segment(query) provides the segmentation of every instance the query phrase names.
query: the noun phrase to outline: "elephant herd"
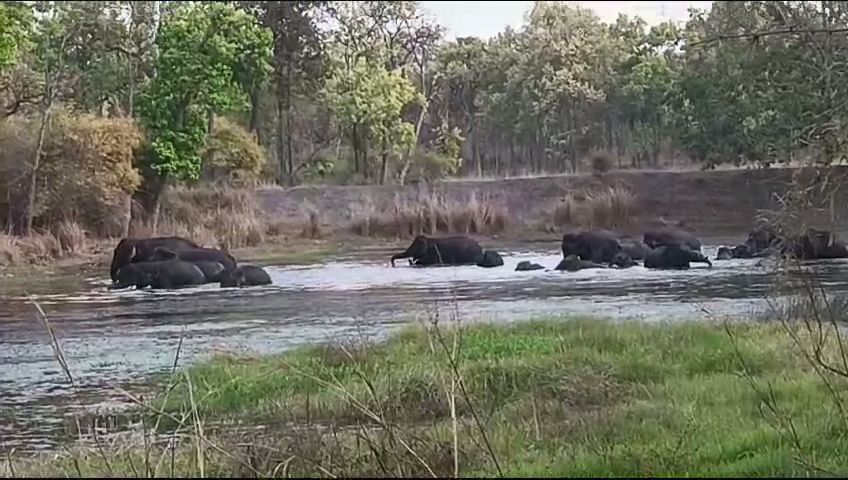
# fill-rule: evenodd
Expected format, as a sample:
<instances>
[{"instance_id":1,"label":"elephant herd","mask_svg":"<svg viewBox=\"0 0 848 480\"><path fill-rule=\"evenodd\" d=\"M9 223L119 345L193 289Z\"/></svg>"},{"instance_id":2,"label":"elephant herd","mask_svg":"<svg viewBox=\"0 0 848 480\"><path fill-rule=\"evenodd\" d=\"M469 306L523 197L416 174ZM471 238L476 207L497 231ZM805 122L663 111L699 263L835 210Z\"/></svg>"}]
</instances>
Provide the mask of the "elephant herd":
<instances>
[{"instance_id":1,"label":"elephant herd","mask_svg":"<svg viewBox=\"0 0 848 480\"><path fill-rule=\"evenodd\" d=\"M637 265L637 261L642 261L644 267L651 269L689 269L692 263L703 263L712 268L712 262L701 251L701 242L696 236L688 232L672 228L658 228L645 231L641 240L624 240L611 231L601 229L576 231L563 234L561 247L563 258L554 269L574 272L589 268L627 268ZM782 239L769 227L758 227L752 230L744 243L733 247L721 247L715 260L726 260L736 258L758 258L773 255L792 255L802 260L848 258L848 247L828 231L810 228L796 238ZM419 235L406 250L391 257L392 267L397 259L408 258L410 266L461 265L475 265L488 268L503 266L502 256L493 250L485 250L473 239L463 236L437 238ZM544 266L523 260L516 266L515 271L542 270Z\"/></svg>"},{"instance_id":2,"label":"elephant herd","mask_svg":"<svg viewBox=\"0 0 848 480\"><path fill-rule=\"evenodd\" d=\"M238 265L235 259L228 253L222 250L202 247L190 240L179 237L157 237L144 239L132 238L123 238L114 249L110 270L112 283L109 289L123 289L133 286L138 289L149 287L156 289L171 289L201 285L211 283L219 283L221 287L238 287L267 285L273 283L267 272L260 267L252 265Z\"/></svg>"}]
</instances>

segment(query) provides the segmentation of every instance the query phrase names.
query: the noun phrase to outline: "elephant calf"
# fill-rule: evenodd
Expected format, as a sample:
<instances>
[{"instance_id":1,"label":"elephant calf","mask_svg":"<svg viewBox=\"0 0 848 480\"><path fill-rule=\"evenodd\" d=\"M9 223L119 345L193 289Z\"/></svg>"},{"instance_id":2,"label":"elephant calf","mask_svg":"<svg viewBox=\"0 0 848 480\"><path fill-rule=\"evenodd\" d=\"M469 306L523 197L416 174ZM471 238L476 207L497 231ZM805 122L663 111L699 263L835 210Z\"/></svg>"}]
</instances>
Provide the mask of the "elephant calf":
<instances>
[{"instance_id":1,"label":"elephant calf","mask_svg":"<svg viewBox=\"0 0 848 480\"><path fill-rule=\"evenodd\" d=\"M691 233L681 230L670 228L656 228L644 232L643 237L643 241L650 249L654 249L658 247L676 245L685 247L696 252L701 252L701 243L699 239Z\"/></svg>"},{"instance_id":2,"label":"elephant calf","mask_svg":"<svg viewBox=\"0 0 848 480\"><path fill-rule=\"evenodd\" d=\"M206 278L202 270L192 263L176 259L159 261L137 262L126 265L117 271L117 279L108 289L122 289L132 286L141 289L149 286L155 289L169 289L200 285L206 283Z\"/></svg>"},{"instance_id":3,"label":"elephant calf","mask_svg":"<svg viewBox=\"0 0 848 480\"><path fill-rule=\"evenodd\" d=\"M529 261L521 261L516 265L515 271L530 271L541 270L545 268L545 267L537 263L532 263Z\"/></svg>"},{"instance_id":4,"label":"elephant calf","mask_svg":"<svg viewBox=\"0 0 848 480\"><path fill-rule=\"evenodd\" d=\"M554 269L560 271L566 270L565 271L575 272L583 269L594 268L608 268L606 265L588 260L581 260L576 254L572 254L565 257Z\"/></svg>"},{"instance_id":5,"label":"elephant calf","mask_svg":"<svg viewBox=\"0 0 848 480\"><path fill-rule=\"evenodd\" d=\"M480 267L489 268L503 266L504 262L502 256L498 252L490 250L484 251L482 259L476 265Z\"/></svg>"},{"instance_id":6,"label":"elephant calf","mask_svg":"<svg viewBox=\"0 0 848 480\"><path fill-rule=\"evenodd\" d=\"M240 265L237 269L225 270L221 277L220 284L221 288L233 287L256 286L268 285L272 284L272 280L266 271L260 267L252 265Z\"/></svg>"},{"instance_id":7,"label":"elephant calf","mask_svg":"<svg viewBox=\"0 0 848 480\"><path fill-rule=\"evenodd\" d=\"M644 263L645 268L658 269L689 269L691 262L705 263L710 267L712 267L710 260L700 252L694 251L678 244L670 244L670 245L653 248L647 254Z\"/></svg>"}]
</instances>

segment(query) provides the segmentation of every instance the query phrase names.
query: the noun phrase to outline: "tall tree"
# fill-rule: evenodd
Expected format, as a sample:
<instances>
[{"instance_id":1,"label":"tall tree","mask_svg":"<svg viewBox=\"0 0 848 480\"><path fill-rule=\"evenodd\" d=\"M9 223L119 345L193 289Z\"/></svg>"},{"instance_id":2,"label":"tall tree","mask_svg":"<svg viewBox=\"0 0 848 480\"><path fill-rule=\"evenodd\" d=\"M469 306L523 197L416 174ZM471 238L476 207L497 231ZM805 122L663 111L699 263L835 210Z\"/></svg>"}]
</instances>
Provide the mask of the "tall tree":
<instances>
[{"instance_id":1,"label":"tall tree","mask_svg":"<svg viewBox=\"0 0 848 480\"><path fill-rule=\"evenodd\" d=\"M214 113L243 109L248 106L248 93L243 89L247 85L255 85L271 71L272 33L257 23L251 15L228 4L217 3L199 4L181 6L169 15L163 22L156 40L158 51L155 67L156 77L144 95L141 113L149 134L151 147L147 167L154 184L150 192L154 229L158 218L159 200L168 179L197 179L201 171L200 149L204 144Z\"/></svg>"}]
</instances>

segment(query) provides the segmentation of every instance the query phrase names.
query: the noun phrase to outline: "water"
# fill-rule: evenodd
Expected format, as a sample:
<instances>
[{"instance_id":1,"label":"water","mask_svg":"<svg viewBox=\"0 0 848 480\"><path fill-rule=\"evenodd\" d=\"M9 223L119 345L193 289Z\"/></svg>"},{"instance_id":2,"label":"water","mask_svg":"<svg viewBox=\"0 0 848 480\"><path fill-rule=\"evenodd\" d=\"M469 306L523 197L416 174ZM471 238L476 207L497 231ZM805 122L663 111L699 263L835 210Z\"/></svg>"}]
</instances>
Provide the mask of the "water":
<instances>
[{"instance_id":1,"label":"water","mask_svg":"<svg viewBox=\"0 0 848 480\"><path fill-rule=\"evenodd\" d=\"M73 389L56 360L46 328L21 288L0 287L0 449L34 450L54 447L64 433L69 433L69 418L75 413L96 411L123 404L127 399L116 387L132 391L148 374L170 370L181 337L180 366L205 358L217 351L280 352L296 346L363 335L379 339L400 326L424 317L436 302L449 309L454 298L463 320L513 321L541 315L586 314L636 321L684 320L718 316L747 317L763 308L773 279L759 260L716 261L711 269L699 264L687 271L593 269L573 273L552 271L514 272L515 264L526 259L551 268L562 258L556 245L547 248L502 250L505 266L492 269L467 267L411 268L402 262L391 269L386 252L366 257L338 257L321 264L294 266L266 266L275 285L245 289L220 289L216 284L180 291L107 291L108 273L98 271L79 276L73 281L59 275L48 283L32 283L29 292L48 315L77 388ZM848 281L840 272L847 262L839 260L815 266L830 290L848 292ZM703 249L711 259L715 256L716 246Z\"/></svg>"}]
</instances>

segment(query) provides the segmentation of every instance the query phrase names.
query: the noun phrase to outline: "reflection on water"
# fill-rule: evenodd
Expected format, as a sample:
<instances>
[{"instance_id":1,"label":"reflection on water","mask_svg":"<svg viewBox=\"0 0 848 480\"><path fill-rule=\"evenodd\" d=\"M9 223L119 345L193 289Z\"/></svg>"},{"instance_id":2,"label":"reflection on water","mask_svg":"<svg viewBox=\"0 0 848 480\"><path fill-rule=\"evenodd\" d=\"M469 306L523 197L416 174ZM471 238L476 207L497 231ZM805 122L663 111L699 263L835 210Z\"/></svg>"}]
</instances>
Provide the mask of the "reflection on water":
<instances>
[{"instance_id":1,"label":"reflection on water","mask_svg":"<svg viewBox=\"0 0 848 480\"><path fill-rule=\"evenodd\" d=\"M489 269L470 267L411 268L406 265L390 268L387 255L376 260L344 259L316 265L267 268L275 285L248 289L220 289L215 284L179 291L107 291L108 278L99 272L83 282L83 287L69 290L39 289L33 296L48 314L78 388L74 394L55 359L46 330L25 296L0 290L0 423L0 439L7 447L40 448L52 445L50 434L65 429L64 415L94 405L110 405L122 399L113 389L169 368L182 335L181 365L220 351L278 352L299 345L357 335L382 337L395 327L414 320L437 302L444 304L454 299L464 320L509 321L547 314L586 314L644 321L703 318L707 315L749 315L762 307L772 279L757 259L716 262L711 270L700 264L687 271L660 271L641 268L589 270L573 273L551 271L514 272L515 265L525 259L553 268L561 258L557 248L545 251L504 251L504 267ZM846 262L836 261L818 266L829 289L848 291L846 280L839 272ZM716 248L704 249L712 259Z\"/></svg>"}]
</instances>

